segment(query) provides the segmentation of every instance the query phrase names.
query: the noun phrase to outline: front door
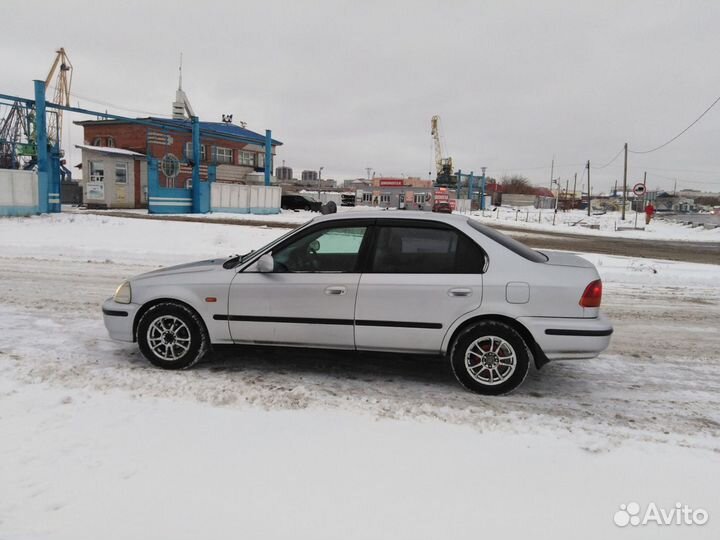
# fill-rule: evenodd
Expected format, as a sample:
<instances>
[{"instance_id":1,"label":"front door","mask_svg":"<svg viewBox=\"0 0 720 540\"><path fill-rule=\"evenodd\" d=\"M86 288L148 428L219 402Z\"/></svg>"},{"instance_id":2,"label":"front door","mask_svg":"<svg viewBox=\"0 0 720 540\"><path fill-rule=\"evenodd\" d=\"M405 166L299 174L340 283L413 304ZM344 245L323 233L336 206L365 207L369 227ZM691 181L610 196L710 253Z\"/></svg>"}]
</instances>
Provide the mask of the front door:
<instances>
[{"instance_id":1,"label":"front door","mask_svg":"<svg viewBox=\"0 0 720 540\"><path fill-rule=\"evenodd\" d=\"M443 338L452 322L464 314L479 308L482 300L482 276L485 260L485 254L472 240L453 228L436 222L401 220L378 220L375 245L367 270L361 277L355 315L357 349L433 353L440 351Z\"/></svg>"},{"instance_id":2,"label":"front door","mask_svg":"<svg viewBox=\"0 0 720 540\"><path fill-rule=\"evenodd\" d=\"M369 225L355 222L351 224L332 222L310 228L280 244L272 252L274 263L274 272L245 271L238 273L231 284L229 304L230 329L233 340L238 343L257 343L281 345L354 349L354 332L353 319L360 274L360 253Z\"/></svg>"}]
</instances>

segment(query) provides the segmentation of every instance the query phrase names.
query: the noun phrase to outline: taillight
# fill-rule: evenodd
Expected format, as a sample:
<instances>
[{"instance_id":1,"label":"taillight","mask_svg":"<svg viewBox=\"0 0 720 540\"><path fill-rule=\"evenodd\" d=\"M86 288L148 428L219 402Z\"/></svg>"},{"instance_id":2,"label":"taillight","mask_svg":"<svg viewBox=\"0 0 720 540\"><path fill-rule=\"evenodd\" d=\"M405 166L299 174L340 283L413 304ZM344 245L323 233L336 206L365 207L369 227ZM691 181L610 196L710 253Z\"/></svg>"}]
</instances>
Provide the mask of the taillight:
<instances>
[{"instance_id":1,"label":"taillight","mask_svg":"<svg viewBox=\"0 0 720 540\"><path fill-rule=\"evenodd\" d=\"M602 281L598 279L588 284L584 291L579 303L582 307L591 308L596 308L600 306L602 297Z\"/></svg>"}]
</instances>

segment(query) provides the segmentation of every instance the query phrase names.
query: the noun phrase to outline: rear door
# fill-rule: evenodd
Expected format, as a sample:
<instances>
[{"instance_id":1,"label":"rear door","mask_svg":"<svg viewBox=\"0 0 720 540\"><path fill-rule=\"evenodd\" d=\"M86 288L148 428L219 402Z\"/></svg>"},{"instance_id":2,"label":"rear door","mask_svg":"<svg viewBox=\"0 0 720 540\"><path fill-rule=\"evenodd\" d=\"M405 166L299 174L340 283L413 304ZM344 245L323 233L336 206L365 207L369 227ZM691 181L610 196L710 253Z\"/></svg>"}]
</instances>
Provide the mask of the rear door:
<instances>
[{"instance_id":1,"label":"rear door","mask_svg":"<svg viewBox=\"0 0 720 540\"><path fill-rule=\"evenodd\" d=\"M485 265L485 254L473 240L449 225L433 221L399 219L395 220L378 220L374 232L374 240L368 256L368 265L360 280L355 311L355 346L361 350L379 350L434 353L440 351L443 338L452 322L464 314L479 308L482 300L482 275Z\"/></svg>"}]
</instances>

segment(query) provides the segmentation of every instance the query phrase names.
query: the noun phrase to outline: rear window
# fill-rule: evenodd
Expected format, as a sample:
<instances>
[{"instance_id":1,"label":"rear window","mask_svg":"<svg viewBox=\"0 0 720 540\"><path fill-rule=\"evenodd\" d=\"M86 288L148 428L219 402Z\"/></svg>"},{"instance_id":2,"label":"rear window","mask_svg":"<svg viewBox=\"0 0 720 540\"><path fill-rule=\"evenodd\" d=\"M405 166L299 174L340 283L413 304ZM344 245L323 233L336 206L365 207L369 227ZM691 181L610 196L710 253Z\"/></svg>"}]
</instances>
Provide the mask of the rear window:
<instances>
[{"instance_id":1,"label":"rear window","mask_svg":"<svg viewBox=\"0 0 720 540\"><path fill-rule=\"evenodd\" d=\"M393 226L381 226L378 231L377 241L372 264L372 273L412 273L461 274L482 273L485 265L485 256L481 249L469 238L451 229Z\"/></svg>"},{"instance_id":2,"label":"rear window","mask_svg":"<svg viewBox=\"0 0 720 540\"><path fill-rule=\"evenodd\" d=\"M474 229L518 255L533 262L541 263L547 261L548 257L541 253L530 248L518 241L512 238L478 222L472 219L468 219L468 224Z\"/></svg>"}]
</instances>

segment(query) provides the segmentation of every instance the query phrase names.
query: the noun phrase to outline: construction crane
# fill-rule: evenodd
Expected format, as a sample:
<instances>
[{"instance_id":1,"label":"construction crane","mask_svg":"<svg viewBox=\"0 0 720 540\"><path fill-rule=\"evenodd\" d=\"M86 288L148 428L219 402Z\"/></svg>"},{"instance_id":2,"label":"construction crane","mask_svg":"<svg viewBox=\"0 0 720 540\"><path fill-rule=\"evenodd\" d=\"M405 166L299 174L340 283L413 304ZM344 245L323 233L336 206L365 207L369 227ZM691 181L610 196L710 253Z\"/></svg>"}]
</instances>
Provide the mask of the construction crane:
<instances>
[{"instance_id":1,"label":"construction crane","mask_svg":"<svg viewBox=\"0 0 720 540\"><path fill-rule=\"evenodd\" d=\"M16 100L10 107L9 112L0 121L0 168L21 169L30 169L35 166L37 159L36 137L34 129L35 111L23 103ZM70 106L70 92L72 80L72 65L64 49L56 50L56 56L45 81L45 88L54 90L52 102L66 106ZM62 110L49 111L47 127L49 145L53 147L61 142L63 114ZM64 177L69 178L70 173L61 161L61 170Z\"/></svg>"},{"instance_id":2,"label":"construction crane","mask_svg":"<svg viewBox=\"0 0 720 540\"><path fill-rule=\"evenodd\" d=\"M445 153L443 147L440 134L440 117L436 115L431 118L431 134L434 144L434 151L436 170L437 175L436 180L437 184L442 185L454 185L455 181L453 174L453 165L451 157L445 157Z\"/></svg>"},{"instance_id":3,"label":"construction crane","mask_svg":"<svg viewBox=\"0 0 720 540\"><path fill-rule=\"evenodd\" d=\"M0 169L18 169L24 167L24 156L31 157L37 154L34 142L34 113L26 107L24 103L16 101L10 107L9 113L0 121Z\"/></svg>"},{"instance_id":4,"label":"construction crane","mask_svg":"<svg viewBox=\"0 0 720 540\"><path fill-rule=\"evenodd\" d=\"M70 93L72 81L72 74L73 66L63 47L56 51L57 54L45 81L45 86L46 90L51 87L51 82L55 81L53 87L54 91L52 102L64 106L70 106ZM60 143L62 136L63 111L56 109L49 114L47 126L49 144L53 146Z\"/></svg>"}]
</instances>

